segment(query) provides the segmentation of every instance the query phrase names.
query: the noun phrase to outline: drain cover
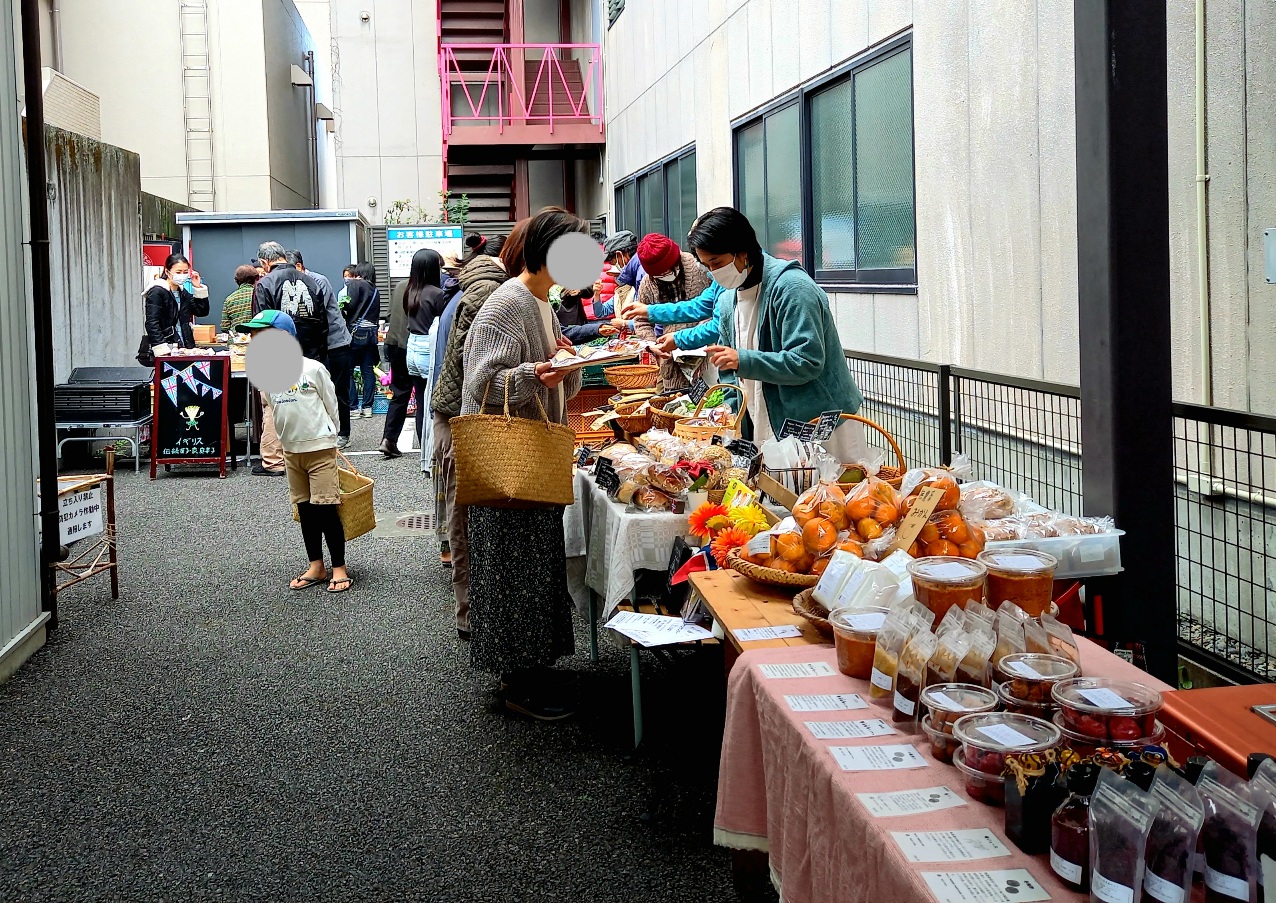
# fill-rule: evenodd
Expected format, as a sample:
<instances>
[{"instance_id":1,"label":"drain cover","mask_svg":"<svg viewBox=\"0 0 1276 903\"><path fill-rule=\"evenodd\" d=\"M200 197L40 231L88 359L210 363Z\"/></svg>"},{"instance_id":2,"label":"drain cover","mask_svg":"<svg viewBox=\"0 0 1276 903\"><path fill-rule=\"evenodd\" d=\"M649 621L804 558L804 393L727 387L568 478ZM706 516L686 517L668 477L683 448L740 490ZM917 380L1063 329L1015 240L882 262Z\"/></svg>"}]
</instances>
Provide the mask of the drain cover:
<instances>
[{"instance_id":1,"label":"drain cover","mask_svg":"<svg viewBox=\"0 0 1276 903\"><path fill-rule=\"evenodd\" d=\"M435 529L433 515L429 513L416 513L403 516L397 519L395 523L396 527L406 530L425 532L433 531Z\"/></svg>"}]
</instances>

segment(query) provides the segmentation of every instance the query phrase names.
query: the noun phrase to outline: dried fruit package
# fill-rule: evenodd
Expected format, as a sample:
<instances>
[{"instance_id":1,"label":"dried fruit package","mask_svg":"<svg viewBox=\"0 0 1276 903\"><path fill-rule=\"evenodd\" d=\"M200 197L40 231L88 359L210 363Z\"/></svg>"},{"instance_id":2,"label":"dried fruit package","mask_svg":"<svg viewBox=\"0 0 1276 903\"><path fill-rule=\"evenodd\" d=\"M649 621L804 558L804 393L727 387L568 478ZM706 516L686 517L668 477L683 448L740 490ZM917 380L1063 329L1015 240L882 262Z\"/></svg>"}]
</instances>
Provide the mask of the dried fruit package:
<instances>
[{"instance_id":1,"label":"dried fruit package","mask_svg":"<svg viewBox=\"0 0 1276 903\"><path fill-rule=\"evenodd\" d=\"M968 630L974 625L970 618L976 618L984 622L991 630L995 623L995 614L984 602L967 602L965 609L966 615L966 626Z\"/></svg>"},{"instance_id":2,"label":"dried fruit package","mask_svg":"<svg viewBox=\"0 0 1276 903\"><path fill-rule=\"evenodd\" d=\"M1049 639L1046 629L1040 622L1031 619L1023 622L1023 627L1025 643L1025 651L1032 653L1051 654Z\"/></svg>"},{"instance_id":3,"label":"dried fruit package","mask_svg":"<svg viewBox=\"0 0 1276 903\"><path fill-rule=\"evenodd\" d=\"M1276 900L1276 883L1271 879L1276 872L1276 761L1267 758L1258 767L1251 780L1251 787L1266 795L1263 806L1263 813L1257 837L1257 852L1261 871L1260 875L1264 874L1268 877L1265 887L1273 889L1268 892L1267 899Z\"/></svg>"},{"instance_id":4,"label":"dried fruit package","mask_svg":"<svg viewBox=\"0 0 1276 903\"><path fill-rule=\"evenodd\" d=\"M1107 768L1101 768L1098 782L1090 803L1090 829L1091 903L1126 903L1135 899L1138 889L1142 887L1147 839L1161 805L1147 793Z\"/></svg>"},{"instance_id":5,"label":"dried fruit package","mask_svg":"<svg viewBox=\"0 0 1276 903\"><path fill-rule=\"evenodd\" d=\"M1047 633L1050 647L1047 651L1051 654L1067 658L1079 666L1081 665L1079 648L1072 630L1053 616L1048 614L1042 614L1039 619Z\"/></svg>"},{"instance_id":6,"label":"dried fruit package","mask_svg":"<svg viewBox=\"0 0 1276 903\"><path fill-rule=\"evenodd\" d=\"M1201 831L1205 858L1205 900L1209 903L1226 903L1230 901L1250 901L1256 898L1260 865L1256 853L1258 829L1262 818L1262 808L1254 802L1248 785L1214 762L1210 762L1203 770L1196 787L1204 805L1205 816Z\"/></svg>"},{"instance_id":7,"label":"dried fruit package","mask_svg":"<svg viewBox=\"0 0 1276 903\"><path fill-rule=\"evenodd\" d=\"M926 687L935 684L955 681L958 667L971 648L973 638L963 630L959 628L945 634L940 637L935 650L926 666Z\"/></svg>"},{"instance_id":8,"label":"dried fruit package","mask_svg":"<svg viewBox=\"0 0 1276 903\"><path fill-rule=\"evenodd\" d=\"M920 628L920 619L906 606L891 611L877 637L870 683L870 698L889 704L893 696L900 652L914 632Z\"/></svg>"},{"instance_id":9,"label":"dried fruit package","mask_svg":"<svg viewBox=\"0 0 1276 903\"><path fill-rule=\"evenodd\" d=\"M919 698L924 685L927 665L938 644L938 638L928 630L918 630L909 639L899 656L893 699L893 722L914 725L918 719Z\"/></svg>"},{"instance_id":10,"label":"dried fruit package","mask_svg":"<svg viewBox=\"0 0 1276 903\"><path fill-rule=\"evenodd\" d=\"M1004 619L998 622L996 645L990 663L994 671L1002 659L1008 655L1025 652L1026 648L1022 625L1012 619Z\"/></svg>"},{"instance_id":11,"label":"dried fruit package","mask_svg":"<svg viewBox=\"0 0 1276 903\"><path fill-rule=\"evenodd\" d=\"M914 546L917 554L913 557L944 556L974 558L984 549L986 542L982 531L971 526L957 510L943 510L934 512L920 531Z\"/></svg>"},{"instance_id":12,"label":"dried fruit package","mask_svg":"<svg viewBox=\"0 0 1276 903\"><path fill-rule=\"evenodd\" d=\"M1157 771L1150 793L1161 805L1150 833L1146 850L1142 900L1146 903L1185 903L1191 896L1193 877L1192 862L1204 816L1203 804L1195 787L1163 764Z\"/></svg>"},{"instance_id":13,"label":"dried fruit package","mask_svg":"<svg viewBox=\"0 0 1276 903\"><path fill-rule=\"evenodd\" d=\"M956 674L956 681L974 684L985 687L990 687L992 670L990 660L994 652L996 640L990 630L981 628L969 633L970 647L959 664Z\"/></svg>"},{"instance_id":14,"label":"dried fruit package","mask_svg":"<svg viewBox=\"0 0 1276 903\"><path fill-rule=\"evenodd\" d=\"M935 629L936 635L941 638L951 632L964 629L965 613L961 607L957 606L953 606L947 610L939 624Z\"/></svg>"},{"instance_id":15,"label":"dried fruit package","mask_svg":"<svg viewBox=\"0 0 1276 903\"><path fill-rule=\"evenodd\" d=\"M1025 611L1012 601L1007 600L998 607L996 614L995 627L999 629L1002 623L1008 620L1018 623L1022 623L1030 618Z\"/></svg>"},{"instance_id":16,"label":"dried fruit package","mask_svg":"<svg viewBox=\"0 0 1276 903\"><path fill-rule=\"evenodd\" d=\"M888 483L875 477L870 477L855 485L845 503L845 511L849 524L849 528L860 541L867 542L880 538L888 528L895 526L901 518L901 507L899 495Z\"/></svg>"}]
</instances>

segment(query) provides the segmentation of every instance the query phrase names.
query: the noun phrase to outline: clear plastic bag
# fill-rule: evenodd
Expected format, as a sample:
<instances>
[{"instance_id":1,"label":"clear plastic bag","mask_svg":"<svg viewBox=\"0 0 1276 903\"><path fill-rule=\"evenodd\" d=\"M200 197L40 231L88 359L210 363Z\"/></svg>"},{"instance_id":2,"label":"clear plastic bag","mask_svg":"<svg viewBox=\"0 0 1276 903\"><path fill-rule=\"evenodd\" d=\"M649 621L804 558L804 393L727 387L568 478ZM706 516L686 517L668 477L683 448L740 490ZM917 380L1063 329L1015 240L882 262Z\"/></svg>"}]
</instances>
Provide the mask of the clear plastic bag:
<instances>
[{"instance_id":1,"label":"clear plastic bag","mask_svg":"<svg viewBox=\"0 0 1276 903\"><path fill-rule=\"evenodd\" d=\"M1145 903L1186 903L1191 897L1193 878L1193 858L1204 817L1204 807L1198 792L1192 784L1177 775L1165 764L1158 769L1150 793L1161 805L1149 836L1145 854L1145 867L1142 898Z\"/></svg>"},{"instance_id":2,"label":"clear plastic bag","mask_svg":"<svg viewBox=\"0 0 1276 903\"><path fill-rule=\"evenodd\" d=\"M989 630L981 630L967 634L970 640L970 647L957 667L956 678L958 682L970 683L990 688L992 671L990 664L996 645L996 638Z\"/></svg>"},{"instance_id":3,"label":"clear plastic bag","mask_svg":"<svg viewBox=\"0 0 1276 903\"><path fill-rule=\"evenodd\" d=\"M1257 856L1257 835L1262 816L1262 806L1256 803L1248 785L1214 762L1210 762L1203 770L1195 786L1203 802L1205 812L1202 835L1205 858L1204 869L1206 890L1205 899L1210 903L1255 899L1260 865Z\"/></svg>"},{"instance_id":4,"label":"clear plastic bag","mask_svg":"<svg viewBox=\"0 0 1276 903\"><path fill-rule=\"evenodd\" d=\"M902 517L899 495L889 484L875 477L869 477L854 486L846 500L846 511L850 526L861 541L868 542L880 538L887 529L896 525Z\"/></svg>"},{"instance_id":5,"label":"clear plastic bag","mask_svg":"<svg viewBox=\"0 0 1276 903\"><path fill-rule=\"evenodd\" d=\"M900 654L893 698L893 719L895 723L913 725L917 722L920 694L925 684L927 665L939 641L929 630L919 630L910 637Z\"/></svg>"},{"instance_id":6,"label":"clear plastic bag","mask_svg":"<svg viewBox=\"0 0 1276 903\"><path fill-rule=\"evenodd\" d=\"M952 682L956 678L957 670L972 646L972 636L959 628L939 637L935 650L926 666L926 686L938 683ZM950 612L958 609L954 607Z\"/></svg>"},{"instance_id":7,"label":"clear plastic bag","mask_svg":"<svg viewBox=\"0 0 1276 903\"><path fill-rule=\"evenodd\" d=\"M1023 622L1023 627L1026 652L1030 653L1051 654L1051 649L1047 632L1045 628L1040 622L1031 619Z\"/></svg>"},{"instance_id":8,"label":"clear plastic bag","mask_svg":"<svg viewBox=\"0 0 1276 903\"><path fill-rule=\"evenodd\" d=\"M1079 648L1072 630L1053 616L1048 614L1044 614L1038 619L1047 632L1049 645L1049 654L1063 657L1080 666L1080 657Z\"/></svg>"},{"instance_id":9,"label":"clear plastic bag","mask_svg":"<svg viewBox=\"0 0 1276 903\"><path fill-rule=\"evenodd\" d=\"M920 628L920 622L913 612L904 606L890 611L877 637L869 688L871 700L892 704L900 652L914 632Z\"/></svg>"},{"instance_id":10,"label":"clear plastic bag","mask_svg":"<svg viewBox=\"0 0 1276 903\"><path fill-rule=\"evenodd\" d=\"M1148 794L1107 768L1101 768L1098 782L1090 802L1090 855L1091 881L1090 900L1094 903L1122 903L1136 899L1142 886L1147 838L1161 805Z\"/></svg>"},{"instance_id":11,"label":"clear plastic bag","mask_svg":"<svg viewBox=\"0 0 1276 903\"><path fill-rule=\"evenodd\" d=\"M1014 515L1020 495L991 482L981 481L964 484L960 487L959 511L969 520L981 521L1002 519Z\"/></svg>"}]
</instances>

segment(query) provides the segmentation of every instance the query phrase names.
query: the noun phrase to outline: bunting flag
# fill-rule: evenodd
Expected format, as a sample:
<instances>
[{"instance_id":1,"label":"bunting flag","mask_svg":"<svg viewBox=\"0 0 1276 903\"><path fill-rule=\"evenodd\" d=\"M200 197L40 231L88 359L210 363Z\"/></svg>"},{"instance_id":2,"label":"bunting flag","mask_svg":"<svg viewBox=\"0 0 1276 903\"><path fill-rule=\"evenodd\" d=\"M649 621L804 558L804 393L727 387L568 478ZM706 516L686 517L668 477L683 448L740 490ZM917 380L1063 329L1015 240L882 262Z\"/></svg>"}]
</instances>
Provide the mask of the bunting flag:
<instances>
[{"instance_id":1,"label":"bunting flag","mask_svg":"<svg viewBox=\"0 0 1276 903\"><path fill-rule=\"evenodd\" d=\"M177 406L177 376L170 376L161 380L161 385L167 395L175 407Z\"/></svg>"},{"instance_id":2,"label":"bunting flag","mask_svg":"<svg viewBox=\"0 0 1276 903\"><path fill-rule=\"evenodd\" d=\"M169 363L165 362L163 365L164 369L163 373L171 373L176 372L176 367Z\"/></svg>"},{"instance_id":3,"label":"bunting flag","mask_svg":"<svg viewBox=\"0 0 1276 903\"><path fill-rule=\"evenodd\" d=\"M211 365L209 361L198 361L194 363L194 367L198 369L205 379L211 378Z\"/></svg>"},{"instance_id":4,"label":"bunting flag","mask_svg":"<svg viewBox=\"0 0 1276 903\"><path fill-rule=\"evenodd\" d=\"M688 560L673 576L670 581L671 585L678 585L687 581L692 573L708 571L717 569L717 565L712 556L707 550L703 549Z\"/></svg>"}]
</instances>

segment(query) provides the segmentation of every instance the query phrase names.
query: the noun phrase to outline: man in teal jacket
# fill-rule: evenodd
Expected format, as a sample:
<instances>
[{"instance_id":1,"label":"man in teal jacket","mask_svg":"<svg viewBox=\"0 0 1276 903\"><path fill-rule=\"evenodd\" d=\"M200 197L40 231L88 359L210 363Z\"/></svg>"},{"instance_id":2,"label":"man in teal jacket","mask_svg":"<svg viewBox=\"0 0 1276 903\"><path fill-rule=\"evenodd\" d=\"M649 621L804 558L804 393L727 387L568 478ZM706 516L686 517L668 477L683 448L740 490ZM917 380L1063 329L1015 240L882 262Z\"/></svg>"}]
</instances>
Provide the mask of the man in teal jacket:
<instances>
[{"instance_id":1,"label":"man in teal jacket","mask_svg":"<svg viewBox=\"0 0 1276 903\"><path fill-rule=\"evenodd\" d=\"M807 422L830 410L856 414L864 400L848 368L827 295L796 262L778 259L764 253L746 216L731 207L719 207L702 216L689 235L689 245L723 289L716 304L720 341L707 349L724 382L737 382L750 393L748 410L754 441L764 441L779 433L786 419ZM843 462L863 460L867 452L861 424L845 420L825 447Z\"/></svg>"}]
</instances>

